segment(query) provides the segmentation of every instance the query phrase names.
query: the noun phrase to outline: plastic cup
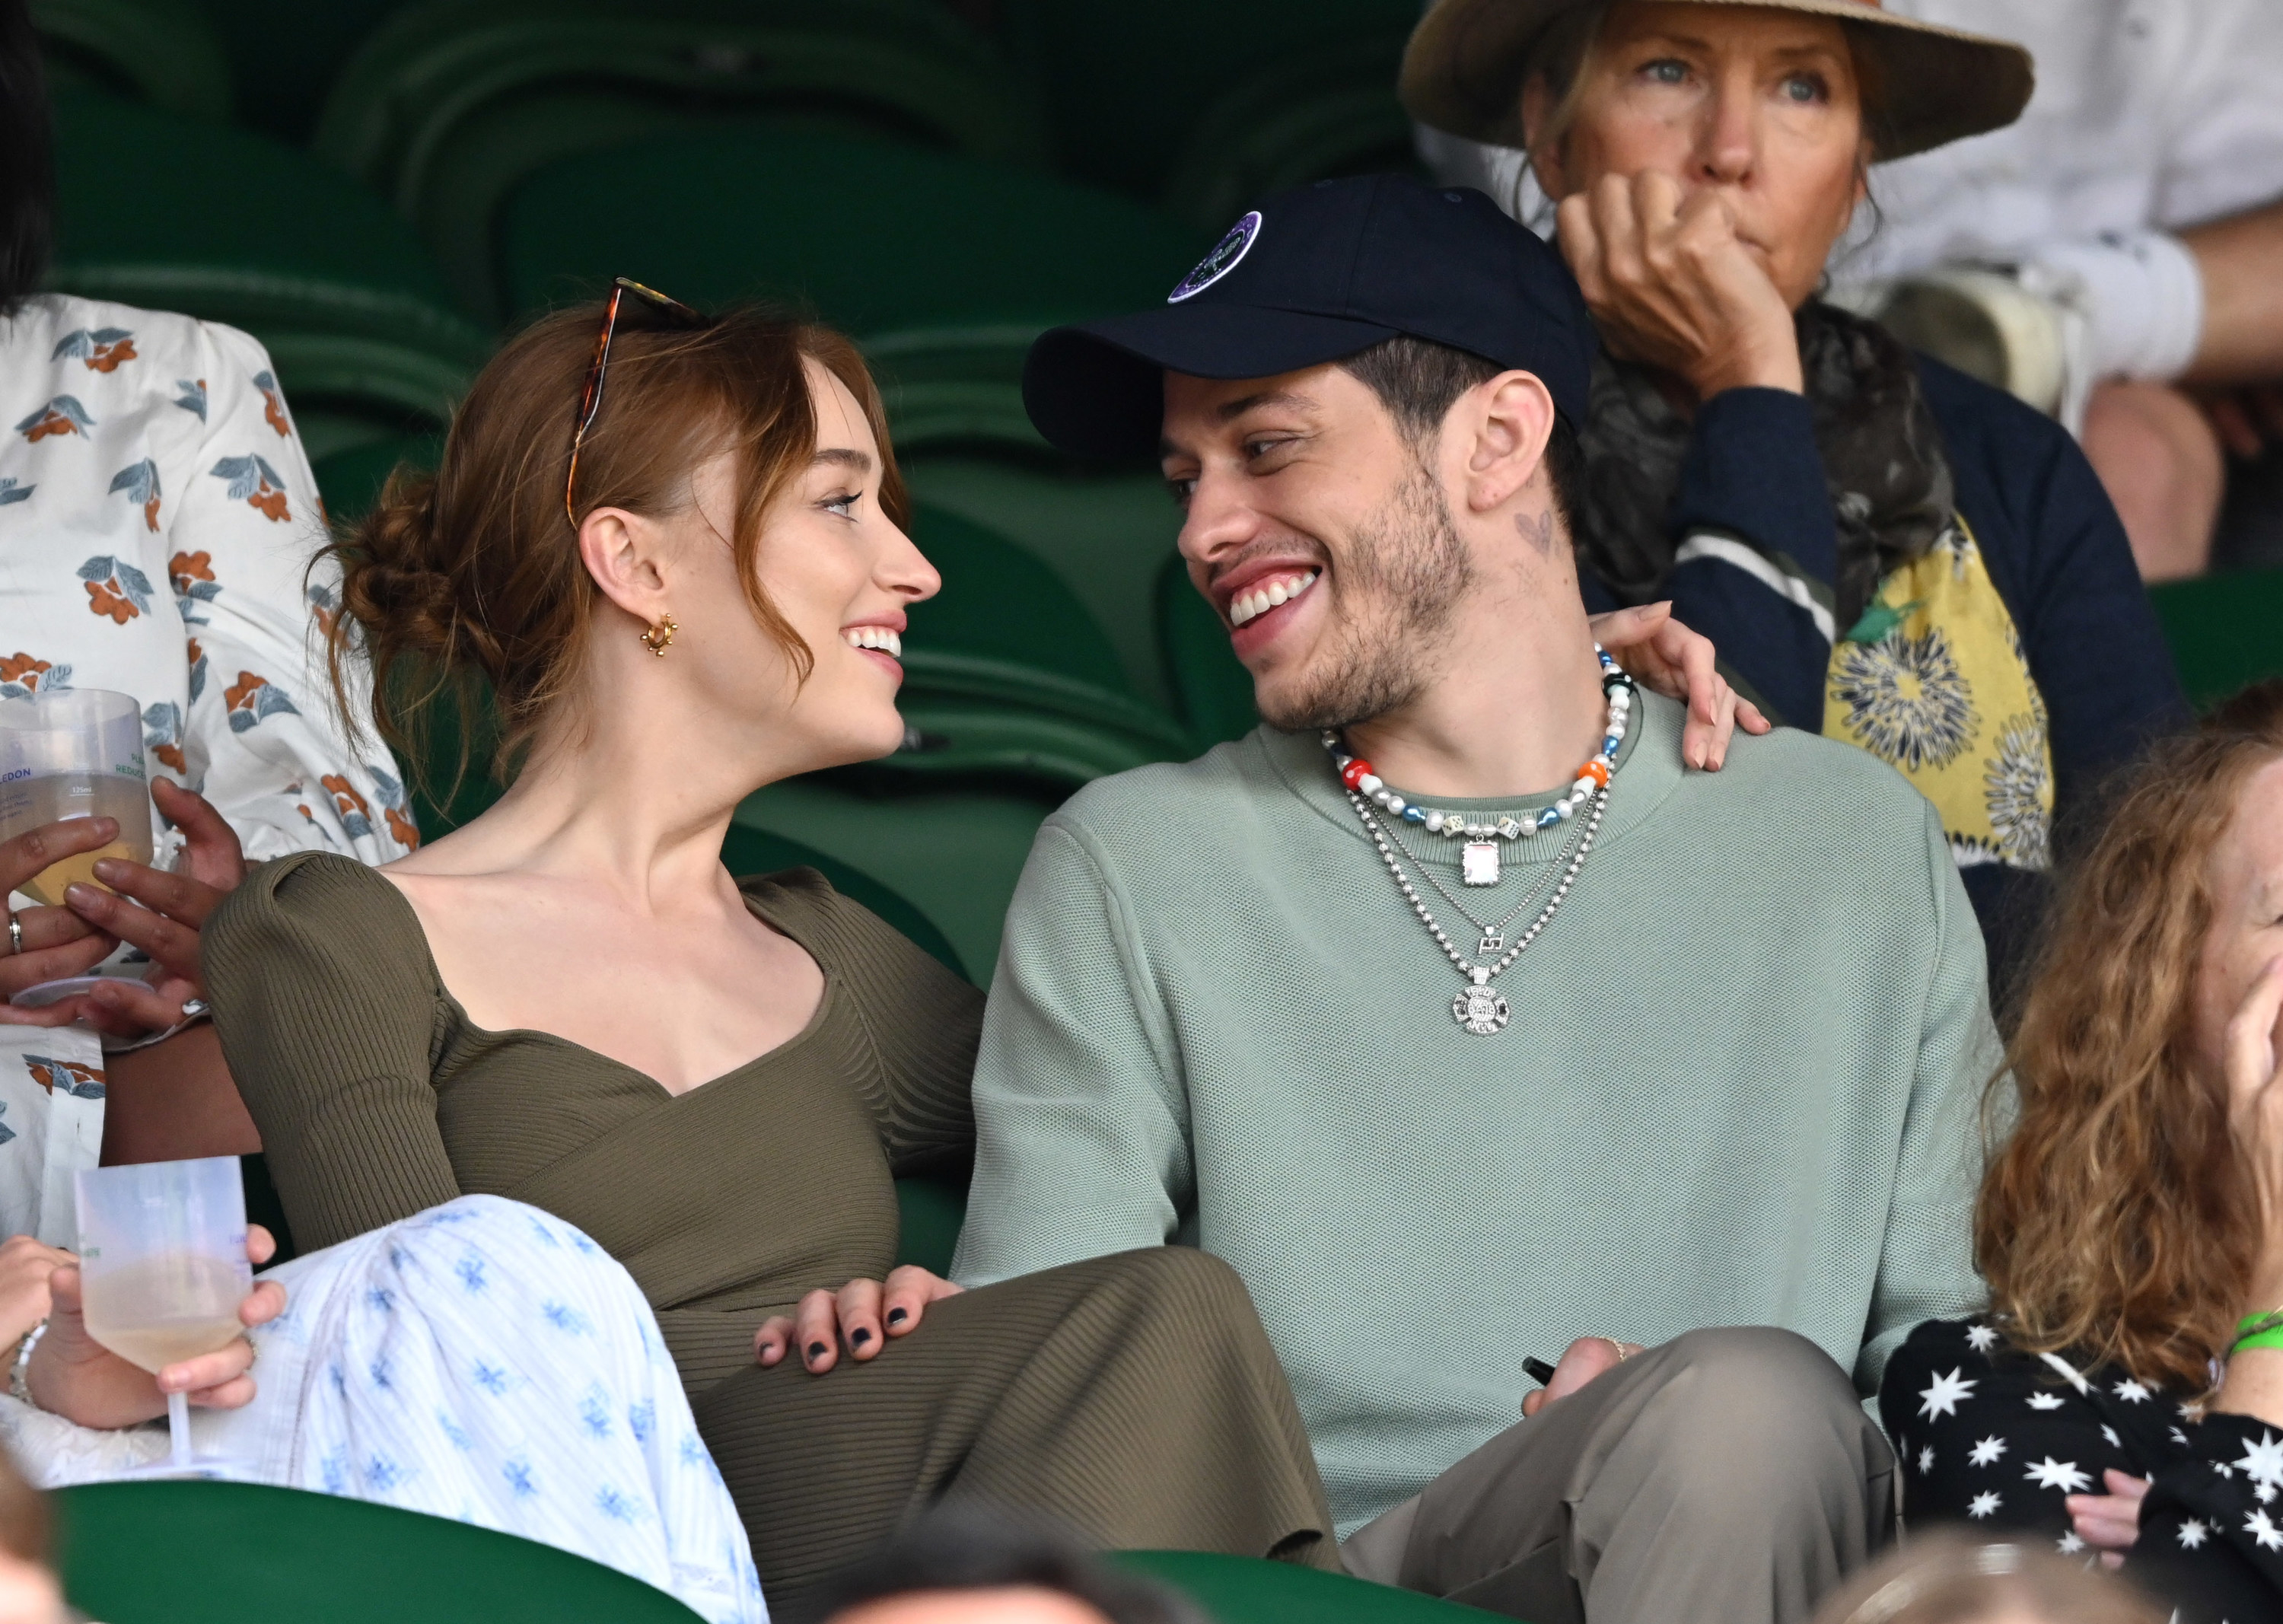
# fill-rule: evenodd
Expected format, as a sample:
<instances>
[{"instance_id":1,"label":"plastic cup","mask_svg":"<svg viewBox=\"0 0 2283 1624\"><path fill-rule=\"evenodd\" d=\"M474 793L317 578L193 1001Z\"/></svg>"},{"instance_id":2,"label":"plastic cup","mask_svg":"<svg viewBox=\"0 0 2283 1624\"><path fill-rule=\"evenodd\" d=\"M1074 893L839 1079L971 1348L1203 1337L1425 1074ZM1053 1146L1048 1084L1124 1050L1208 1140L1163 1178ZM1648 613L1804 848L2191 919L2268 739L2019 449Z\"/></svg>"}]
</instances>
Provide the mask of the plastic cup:
<instances>
[{"instance_id":1,"label":"plastic cup","mask_svg":"<svg viewBox=\"0 0 2283 1624\"><path fill-rule=\"evenodd\" d=\"M90 1337L114 1353L153 1374L169 1364L225 1347L243 1332L238 1309L252 1287L252 1270L246 1256L246 1226L239 1163L234 1156L82 1169L75 1175L85 1323ZM192 1469L186 1395L175 1392L168 1400L173 1472Z\"/></svg>"},{"instance_id":2,"label":"plastic cup","mask_svg":"<svg viewBox=\"0 0 2283 1624\"><path fill-rule=\"evenodd\" d=\"M38 903L60 904L69 884L96 884L92 866L104 858L122 858L147 865L152 858L152 817L139 707L133 696L98 690L66 690L26 699L0 700L0 841L66 818L101 816L115 819L119 834L104 847L62 859L17 887Z\"/></svg>"}]
</instances>

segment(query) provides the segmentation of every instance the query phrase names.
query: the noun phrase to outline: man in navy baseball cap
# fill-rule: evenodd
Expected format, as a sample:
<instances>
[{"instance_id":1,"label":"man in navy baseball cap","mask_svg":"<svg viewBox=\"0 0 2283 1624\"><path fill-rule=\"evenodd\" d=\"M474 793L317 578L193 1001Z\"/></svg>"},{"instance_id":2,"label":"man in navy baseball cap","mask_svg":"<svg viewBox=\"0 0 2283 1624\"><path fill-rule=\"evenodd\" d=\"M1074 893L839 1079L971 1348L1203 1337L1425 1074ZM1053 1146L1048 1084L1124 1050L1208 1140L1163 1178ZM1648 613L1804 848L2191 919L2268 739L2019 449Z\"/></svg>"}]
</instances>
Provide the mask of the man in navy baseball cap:
<instances>
[{"instance_id":1,"label":"man in navy baseball cap","mask_svg":"<svg viewBox=\"0 0 2283 1624\"><path fill-rule=\"evenodd\" d=\"M1266 199L1156 310L1045 334L1029 359L1025 401L1048 440L1086 457L1154 454L1181 510L1180 553L1251 676L1263 726L1188 764L1151 766L1087 785L1042 825L1008 919L973 1081L978 1160L954 1273L970 1284L1180 1239L1225 1258L1244 1279L1292 1385L1351 1571L1551 1624L1798 1620L1890 1530L1895 1456L1858 1401L1913 1324L1978 1310L1967 1223L1980 1100L1998 1058L1980 933L1933 810L1900 776L1863 752L1793 730L1730 742L1734 707L1702 643L1653 608L1590 621L1569 543L1567 497L1594 349L1585 308L1555 254L1474 193L1378 177L1327 183ZM1262 1529L1266 1549L1305 1554L1311 1528ZM1698 714L1636 685L1603 649L1654 688L1694 688Z\"/></svg>"},{"instance_id":2,"label":"man in navy baseball cap","mask_svg":"<svg viewBox=\"0 0 2283 1624\"><path fill-rule=\"evenodd\" d=\"M1403 333L1539 376L1573 431L1582 426L1596 336L1576 282L1558 254L1474 190L1429 187L1396 176L1321 183L1282 194L1242 217L1158 310L1050 331L1033 346L1024 377L1025 404L1049 442L1078 457L1105 458L1152 453L1157 445L1164 371L1214 379L1270 378L1348 357Z\"/></svg>"}]
</instances>

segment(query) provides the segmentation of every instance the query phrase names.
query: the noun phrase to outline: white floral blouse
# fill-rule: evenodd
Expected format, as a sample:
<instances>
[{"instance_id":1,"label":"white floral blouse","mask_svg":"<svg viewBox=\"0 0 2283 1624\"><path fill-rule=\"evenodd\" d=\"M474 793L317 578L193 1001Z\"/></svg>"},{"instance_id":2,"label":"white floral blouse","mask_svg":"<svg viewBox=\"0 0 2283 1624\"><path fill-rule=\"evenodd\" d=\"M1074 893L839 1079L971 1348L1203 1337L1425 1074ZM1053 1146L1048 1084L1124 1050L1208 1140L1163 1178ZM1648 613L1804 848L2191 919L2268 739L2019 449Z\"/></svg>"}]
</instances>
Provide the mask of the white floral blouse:
<instances>
[{"instance_id":1,"label":"white floral blouse","mask_svg":"<svg viewBox=\"0 0 2283 1624\"><path fill-rule=\"evenodd\" d=\"M176 315L44 293L0 322L0 698L75 687L132 693L143 710L148 768L205 794L236 830L251 860L308 849L338 851L375 864L405 855L418 840L397 763L376 739L353 744L330 698L322 636L339 605L337 573L308 569L323 538L324 515L313 475L263 348L241 332ZM0 1235L32 1230L50 1238L69 1231L70 1170L93 1162L104 1089L101 1050L87 1031L0 1029ZM166 867L182 842L153 811L158 863Z\"/></svg>"}]
</instances>

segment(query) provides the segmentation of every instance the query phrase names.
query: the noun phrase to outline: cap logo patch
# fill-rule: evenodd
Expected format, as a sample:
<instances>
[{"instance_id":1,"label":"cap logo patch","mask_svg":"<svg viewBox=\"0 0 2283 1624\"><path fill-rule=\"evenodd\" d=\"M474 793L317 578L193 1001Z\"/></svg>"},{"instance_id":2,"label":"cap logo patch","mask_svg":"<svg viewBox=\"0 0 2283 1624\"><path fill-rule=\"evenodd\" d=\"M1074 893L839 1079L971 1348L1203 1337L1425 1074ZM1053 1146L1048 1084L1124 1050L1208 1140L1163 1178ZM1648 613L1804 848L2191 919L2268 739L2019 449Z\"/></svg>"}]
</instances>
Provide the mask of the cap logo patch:
<instances>
[{"instance_id":1,"label":"cap logo patch","mask_svg":"<svg viewBox=\"0 0 2283 1624\"><path fill-rule=\"evenodd\" d=\"M1233 226L1214 248L1167 296L1167 304L1181 302L1204 291L1235 268L1258 235L1263 219L1258 210L1247 213Z\"/></svg>"}]
</instances>

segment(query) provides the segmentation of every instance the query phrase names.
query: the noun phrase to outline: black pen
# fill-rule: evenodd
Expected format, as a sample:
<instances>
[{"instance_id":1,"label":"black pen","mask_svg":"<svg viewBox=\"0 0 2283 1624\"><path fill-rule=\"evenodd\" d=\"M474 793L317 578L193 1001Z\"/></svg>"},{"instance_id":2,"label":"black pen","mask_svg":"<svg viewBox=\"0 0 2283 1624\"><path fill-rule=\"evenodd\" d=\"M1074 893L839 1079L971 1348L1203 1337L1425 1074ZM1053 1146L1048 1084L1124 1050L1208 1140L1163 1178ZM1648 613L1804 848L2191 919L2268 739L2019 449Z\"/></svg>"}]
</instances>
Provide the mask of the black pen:
<instances>
[{"instance_id":1,"label":"black pen","mask_svg":"<svg viewBox=\"0 0 2283 1624\"><path fill-rule=\"evenodd\" d=\"M1525 1357L1522 1362L1524 1371L1541 1386L1549 1386L1555 1374L1555 1367L1534 1357Z\"/></svg>"}]
</instances>

